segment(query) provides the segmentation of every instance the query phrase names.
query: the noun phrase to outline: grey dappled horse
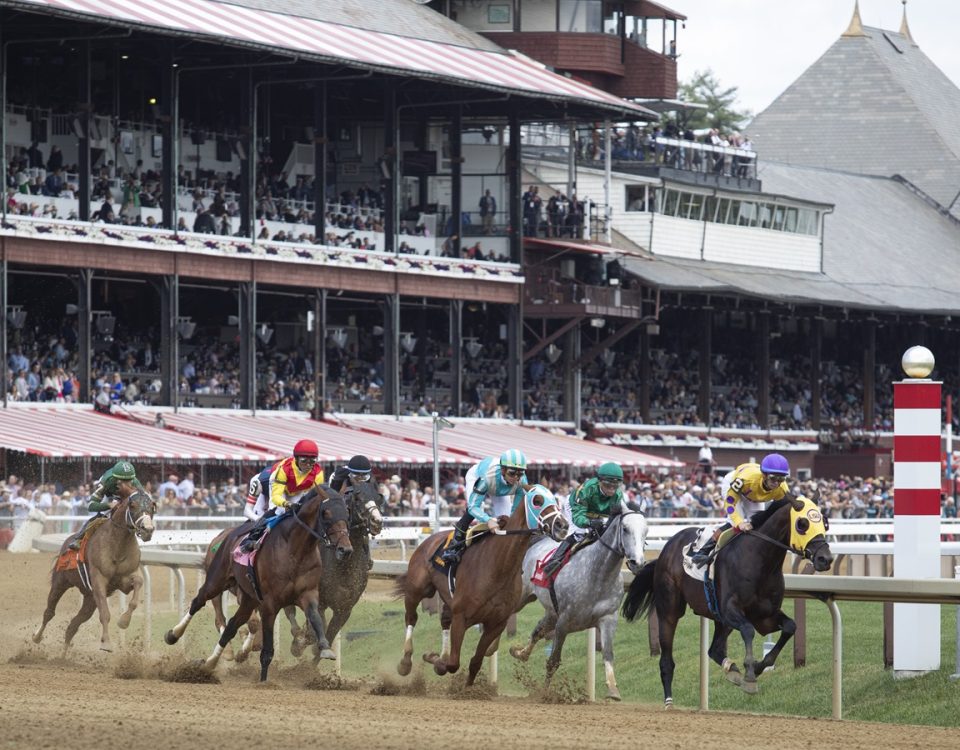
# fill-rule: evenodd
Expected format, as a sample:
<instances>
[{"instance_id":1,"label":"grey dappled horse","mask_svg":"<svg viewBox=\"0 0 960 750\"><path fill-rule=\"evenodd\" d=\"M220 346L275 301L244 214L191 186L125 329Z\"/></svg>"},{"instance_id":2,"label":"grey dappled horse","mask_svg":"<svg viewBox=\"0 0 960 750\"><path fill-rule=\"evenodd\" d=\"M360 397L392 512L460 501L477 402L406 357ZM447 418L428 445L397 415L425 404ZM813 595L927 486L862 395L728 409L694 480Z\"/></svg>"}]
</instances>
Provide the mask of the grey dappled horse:
<instances>
[{"instance_id":1,"label":"grey dappled horse","mask_svg":"<svg viewBox=\"0 0 960 750\"><path fill-rule=\"evenodd\" d=\"M557 575L554 586L559 612L554 606L549 589L533 585L532 580L538 560L560 544L550 539L540 540L530 547L523 560L521 607L538 598L546 612L534 629L526 647L511 646L510 654L525 662L539 640L553 636L553 649L546 665L546 679L547 685L559 666L564 641L568 634L597 626L600 630L608 698L620 700L613 667L613 644L620 601L624 591L621 576L621 567L625 558L631 572L636 573L644 566L644 550L648 529L647 521L642 513L630 510L624 504L612 518L598 540L576 553Z\"/></svg>"}]
</instances>

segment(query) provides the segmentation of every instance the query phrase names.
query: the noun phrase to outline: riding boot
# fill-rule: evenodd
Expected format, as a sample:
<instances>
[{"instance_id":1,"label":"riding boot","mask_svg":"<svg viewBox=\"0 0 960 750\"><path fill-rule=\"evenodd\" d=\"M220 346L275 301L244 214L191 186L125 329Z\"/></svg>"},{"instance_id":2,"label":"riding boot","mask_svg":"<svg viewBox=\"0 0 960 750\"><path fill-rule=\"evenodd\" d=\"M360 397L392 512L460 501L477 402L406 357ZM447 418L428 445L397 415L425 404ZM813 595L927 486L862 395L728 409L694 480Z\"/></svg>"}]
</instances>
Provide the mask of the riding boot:
<instances>
[{"instance_id":1,"label":"riding boot","mask_svg":"<svg viewBox=\"0 0 960 750\"><path fill-rule=\"evenodd\" d=\"M244 540L240 543L239 548L241 552L250 553L257 549L258 543L265 531L268 518L268 514L264 514L256 523L252 528Z\"/></svg>"},{"instance_id":2,"label":"riding boot","mask_svg":"<svg viewBox=\"0 0 960 750\"><path fill-rule=\"evenodd\" d=\"M712 538L698 550L690 555L691 561L698 567L702 567L707 564L711 557L711 554L717 546L717 541Z\"/></svg>"},{"instance_id":3,"label":"riding boot","mask_svg":"<svg viewBox=\"0 0 960 750\"><path fill-rule=\"evenodd\" d=\"M577 534L571 534L564 538L544 568L543 572L545 576L550 577L554 575L562 565L567 552L580 540Z\"/></svg>"},{"instance_id":4,"label":"riding boot","mask_svg":"<svg viewBox=\"0 0 960 750\"><path fill-rule=\"evenodd\" d=\"M79 552L83 539L92 520L101 516L101 512L87 519L80 528L75 537L67 547L66 549Z\"/></svg>"},{"instance_id":5,"label":"riding boot","mask_svg":"<svg viewBox=\"0 0 960 750\"><path fill-rule=\"evenodd\" d=\"M448 547L443 552L441 556L441 560L448 565L452 565L458 563L466 546L465 542L466 538L466 529L462 528L457 524L454 528L454 535Z\"/></svg>"}]
</instances>

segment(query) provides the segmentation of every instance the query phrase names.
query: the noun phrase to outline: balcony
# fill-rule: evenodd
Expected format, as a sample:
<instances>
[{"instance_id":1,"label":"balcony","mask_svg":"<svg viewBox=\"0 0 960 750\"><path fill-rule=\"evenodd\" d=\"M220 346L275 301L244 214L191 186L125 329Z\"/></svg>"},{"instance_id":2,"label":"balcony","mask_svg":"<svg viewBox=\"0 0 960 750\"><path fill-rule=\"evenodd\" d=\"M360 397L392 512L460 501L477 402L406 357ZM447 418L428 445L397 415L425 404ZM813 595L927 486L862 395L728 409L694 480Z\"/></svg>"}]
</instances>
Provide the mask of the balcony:
<instances>
[{"instance_id":1,"label":"balcony","mask_svg":"<svg viewBox=\"0 0 960 750\"><path fill-rule=\"evenodd\" d=\"M677 93L677 67L675 59L617 35L604 33L538 31L534 32L487 32L483 34L502 47L517 50L557 70L569 72L599 88L624 98L675 98Z\"/></svg>"},{"instance_id":2,"label":"balcony","mask_svg":"<svg viewBox=\"0 0 960 750\"><path fill-rule=\"evenodd\" d=\"M619 286L602 286L590 285L563 279L549 279L529 281L525 284L524 316L530 318L569 318L584 316L636 319L643 318L643 289L624 289Z\"/></svg>"}]
</instances>

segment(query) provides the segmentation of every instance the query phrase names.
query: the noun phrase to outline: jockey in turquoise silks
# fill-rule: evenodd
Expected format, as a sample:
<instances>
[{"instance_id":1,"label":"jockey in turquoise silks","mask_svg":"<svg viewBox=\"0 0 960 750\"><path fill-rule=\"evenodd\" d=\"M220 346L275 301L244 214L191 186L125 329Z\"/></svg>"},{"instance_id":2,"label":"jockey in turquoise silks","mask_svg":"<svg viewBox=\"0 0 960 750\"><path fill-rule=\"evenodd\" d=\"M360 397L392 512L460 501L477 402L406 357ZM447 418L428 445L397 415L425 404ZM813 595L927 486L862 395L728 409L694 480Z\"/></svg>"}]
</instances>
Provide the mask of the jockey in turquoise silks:
<instances>
[{"instance_id":1,"label":"jockey in turquoise silks","mask_svg":"<svg viewBox=\"0 0 960 750\"><path fill-rule=\"evenodd\" d=\"M497 512L496 501L508 499L511 510L523 498L524 492L530 488L525 472L527 460L524 454L515 448L504 452L499 458L487 457L467 471L466 491L467 495L467 510L454 526L454 539L442 555L443 561L449 565L458 562L464 549L467 530L471 522L475 520L480 524L486 524L491 532L500 529L497 516L491 516L484 509L484 501L489 498L495 501L494 511Z\"/></svg>"}]
</instances>

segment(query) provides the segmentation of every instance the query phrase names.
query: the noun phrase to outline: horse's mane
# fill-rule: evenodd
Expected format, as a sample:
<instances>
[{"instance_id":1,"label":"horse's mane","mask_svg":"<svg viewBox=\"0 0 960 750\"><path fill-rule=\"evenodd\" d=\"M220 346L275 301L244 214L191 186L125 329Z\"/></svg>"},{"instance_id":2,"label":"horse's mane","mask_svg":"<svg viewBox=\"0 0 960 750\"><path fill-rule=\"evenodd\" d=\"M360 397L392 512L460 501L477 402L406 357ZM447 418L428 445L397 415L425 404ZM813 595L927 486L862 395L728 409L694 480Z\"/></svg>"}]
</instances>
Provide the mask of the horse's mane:
<instances>
[{"instance_id":1,"label":"horse's mane","mask_svg":"<svg viewBox=\"0 0 960 750\"><path fill-rule=\"evenodd\" d=\"M792 495L788 494L783 498L772 502L767 508L752 515L750 520L754 528L759 528L778 511L785 506L791 503L796 498Z\"/></svg>"}]
</instances>

